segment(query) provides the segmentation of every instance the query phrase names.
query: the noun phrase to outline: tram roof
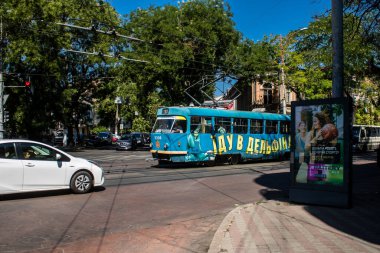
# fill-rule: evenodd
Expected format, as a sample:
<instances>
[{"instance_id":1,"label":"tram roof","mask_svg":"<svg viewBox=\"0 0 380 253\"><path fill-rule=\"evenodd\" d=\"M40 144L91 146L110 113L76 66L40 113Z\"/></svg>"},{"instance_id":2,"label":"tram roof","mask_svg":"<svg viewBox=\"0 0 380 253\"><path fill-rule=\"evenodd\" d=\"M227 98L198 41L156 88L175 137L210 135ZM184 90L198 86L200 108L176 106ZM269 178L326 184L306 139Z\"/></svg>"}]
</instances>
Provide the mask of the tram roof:
<instances>
[{"instance_id":1,"label":"tram roof","mask_svg":"<svg viewBox=\"0 0 380 253\"><path fill-rule=\"evenodd\" d=\"M291 120L289 115L271 113L257 112L248 111L228 110L224 110L211 108L197 107L164 107L158 109L157 115L160 116L188 115L189 116L210 116L221 117L244 118L266 119L270 120Z\"/></svg>"}]
</instances>

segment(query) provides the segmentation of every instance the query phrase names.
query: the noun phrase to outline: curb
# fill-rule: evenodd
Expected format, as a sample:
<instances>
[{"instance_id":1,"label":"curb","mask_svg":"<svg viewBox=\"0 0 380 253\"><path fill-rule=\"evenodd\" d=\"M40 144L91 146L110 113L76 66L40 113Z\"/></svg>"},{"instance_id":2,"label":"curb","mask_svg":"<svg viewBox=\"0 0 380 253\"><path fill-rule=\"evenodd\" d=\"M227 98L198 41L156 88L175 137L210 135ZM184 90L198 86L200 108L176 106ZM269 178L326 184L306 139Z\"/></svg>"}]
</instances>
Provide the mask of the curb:
<instances>
[{"instance_id":1,"label":"curb","mask_svg":"<svg viewBox=\"0 0 380 253\"><path fill-rule=\"evenodd\" d=\"M229 228L236 222L237 213L238 214L250 208L254 206L255 205L251 203L244 205L238 206L227 214L227 216L225 217L215 233L209 248L208 253L216 253L229 252L233 252L233 249L231 247L232 243L226 243L231 237Z\"/></svg>"}]
</instances>

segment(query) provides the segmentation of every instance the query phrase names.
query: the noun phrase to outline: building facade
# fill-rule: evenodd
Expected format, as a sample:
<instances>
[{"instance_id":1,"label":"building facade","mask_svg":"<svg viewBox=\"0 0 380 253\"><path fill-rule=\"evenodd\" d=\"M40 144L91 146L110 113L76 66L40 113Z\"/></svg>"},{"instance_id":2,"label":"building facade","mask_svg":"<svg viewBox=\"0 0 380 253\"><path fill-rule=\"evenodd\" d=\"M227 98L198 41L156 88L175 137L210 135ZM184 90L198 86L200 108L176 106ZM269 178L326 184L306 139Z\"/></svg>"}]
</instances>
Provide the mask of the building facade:
<instances>
[{"instance_id":1,"label":"building facade","mask_svg":"<svg viewBox=\"0 0 380 253\"><path fill-rule=\"evenodd\" d=\"M296 94L289 90L284 87L281 89L285 92L280 92L280 87L277 83L255 80L248 85L241 89L241 95L236 99L235 106L236 104L235 110L258 111L276 113L281 113L285 112L287 114L291 114L291 102L297 100ZM285 110L282 108L285 107Z\"/></svg>"}]
</instances>

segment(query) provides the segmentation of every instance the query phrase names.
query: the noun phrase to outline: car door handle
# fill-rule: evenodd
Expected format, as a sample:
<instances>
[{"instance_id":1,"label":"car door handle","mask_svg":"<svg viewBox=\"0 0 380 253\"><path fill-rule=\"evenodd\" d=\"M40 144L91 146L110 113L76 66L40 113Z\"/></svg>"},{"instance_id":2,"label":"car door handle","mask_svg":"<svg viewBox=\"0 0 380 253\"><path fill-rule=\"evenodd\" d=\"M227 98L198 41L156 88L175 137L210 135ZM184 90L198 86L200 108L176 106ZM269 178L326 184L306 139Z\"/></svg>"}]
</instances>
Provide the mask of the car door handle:
<instances>
[{"instance_id":1,"label":"car door handle","mask_svg":"<svg viewBox=\"0 0 380 253\"><path fill-rule=\"evenodd\" d=\"M24 166L30 167L34 167L36 165L34 164L29 163Z\"/></svg>"}]
</instances>

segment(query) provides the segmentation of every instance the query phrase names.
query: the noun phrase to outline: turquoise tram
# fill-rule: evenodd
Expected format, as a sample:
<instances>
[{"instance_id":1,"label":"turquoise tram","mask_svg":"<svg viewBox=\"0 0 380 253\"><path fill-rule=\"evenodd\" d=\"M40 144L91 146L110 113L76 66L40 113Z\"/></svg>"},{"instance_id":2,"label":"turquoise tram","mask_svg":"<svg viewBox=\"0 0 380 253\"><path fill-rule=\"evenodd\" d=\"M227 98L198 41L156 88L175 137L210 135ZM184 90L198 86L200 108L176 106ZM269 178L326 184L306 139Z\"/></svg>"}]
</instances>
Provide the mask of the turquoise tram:
<instances>
[{"instance_id":1,"label":"turquoise tram","mask_svg":"<svg viewBox=\"0 0 380 253\"><path fill-rule=\"evenodd\" d=\"M167 162L180 163L187 162L210 163L226 163L235 164L241 161L252 159L275 159L288 157L290 150L290 118L288 115L268 113L244 111L223 110L211 108L197 107L166 107L158 109L157 118L151 133L151 151L153 158L158 159L159 163Z\"/></svg>"}]
</instances>

